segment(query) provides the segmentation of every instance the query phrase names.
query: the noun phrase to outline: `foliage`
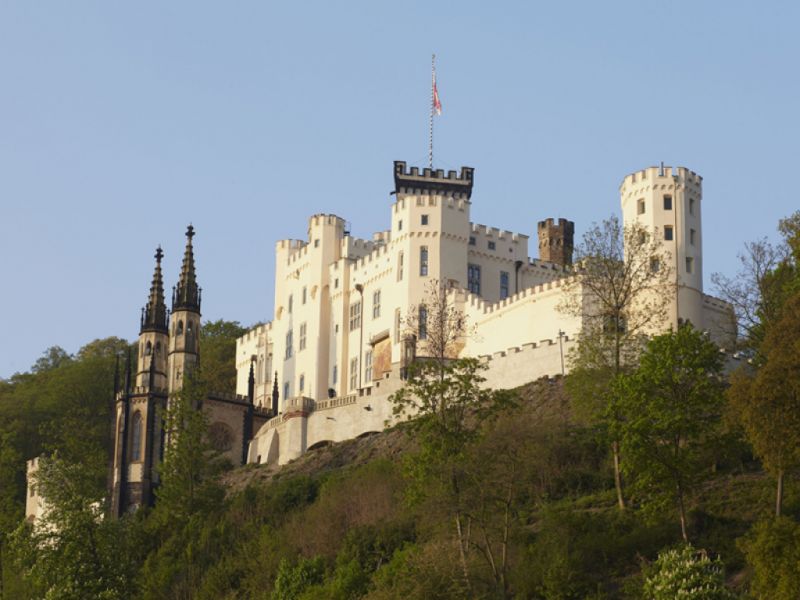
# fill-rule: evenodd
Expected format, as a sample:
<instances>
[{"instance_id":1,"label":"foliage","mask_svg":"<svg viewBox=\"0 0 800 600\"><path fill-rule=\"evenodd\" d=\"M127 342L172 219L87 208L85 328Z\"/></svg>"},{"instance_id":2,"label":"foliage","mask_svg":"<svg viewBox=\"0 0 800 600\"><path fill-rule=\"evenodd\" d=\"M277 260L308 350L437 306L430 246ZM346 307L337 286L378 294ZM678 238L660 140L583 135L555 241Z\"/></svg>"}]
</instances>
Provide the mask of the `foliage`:
<instances>
[{"instance_id":1,"label":"foliage","mask_svg":"<svg viewBox=\"0 0 800 600\"><path fill-rule=\"evenodd\" d=\"M594 223L575 250L576 276L563 282L562 287L566 293L558 309L564 313L581 319L582 328L577 349L570 354L570 386L577 410L606 436L619 420L615 397L612 390L615 379L635 366L643 347L645 334L661 328L666 320L671 289L670 282L672 271L668 254L661 248L658 231L650 231L638 224L623 226L617 217L613 216L600 223ZM619 439L612 435L608 440L613 454L616 490L619 508L625 507L620 470Z\"/></svg>"},{"instance_id":2,"label":"foliage","mask_svg":"<svg viewBox=\"0 0 800 600\"><path fill-rule=\"evenodd\" d=\"M763 520L757 523L749 534L742 540L741 545L747 560L753 571L751 591L754 598L774 600L794 600L800 596L800 524L790 518L783 516L773 519Z\"/></svg>"},{"instance_id":3,"label":"foliage","mask_svg":"<svg viewBox=\"0 0 800 600\"><path fill-rule=\"evenodd\" d=\"M271 596L271 600L299 600L307 589L323 580L324 574L324 565L321 558L301 559L297 564L293 566L286 560L281 561L275 582L275 587Z\"/></svg>"},{"instance_id":4,"label":"foliage","mask_svg":"<svg viewBox=\"0 0 800 600\"><path fill-rule=\"evenodd\" d=\"M25 522L12 535L11 553L33 594L50 599L93 598L112 600L130 597L132 592L137 562L137 551L135 523L127 518L119 521L104 520L101 502L94 489L93 474L86 466L69 463L57 457L41 457L35 481L40 494L47 499L44 515L34 528Z\"/></svg>"},{"instance_id":5,"label":"foliage","mask_svg":"<svg viewBox=\"0 0 800 600\"><path fill-rule=\"evenodd\" d=\"M156 492L157 506L154 517L161 519L171 527L187 522L191 516L211 509L224 493L214 477L222 470L222 465L207 436L208 418L204 411L200 410L200 404L206 396L206 387L200 371L196 371L184 379L182 390L170 397L164 420L166 441L163 461L159 469L161 482Z\"/></svg>"},{"instance_id":6,"label":"foliage","mask_svg":"<svg viewBox=\"0 0 800 600\"><path fill-rule=\"evenodd\" d=\"M227 321L221 320L205 322L200 329L200 353L203 370L203 376L209 391L229 393L234 393L236 389L236 339L246 333L247 329L241 326L238 321Z\"/></svg>"},{"instance_id":7,"label":"foliage","mask_svg":"<svg viewBox=\"0 0 800 600\"><path fill-rule=\"evenodd\" d=\"M782 316L766 335L761 345L761 354L764 359L762 366L755 373L742 369L733 375L728 395L734 412L738 418L752 447L764 464L777 478L776 513L781 513L784 474L800 465L800 294L796 294L787 302Z\"/></svg>"},{"instance_id":8,"label":"foliage","mask_svg":"<svg viewBox=\"0 0 800 600\"><path fill-rule=\"evenodd\" d=\"M699 551L687 544L677 548L661 552L645 581L644 594L648 599L661 600L689 599L694 600L731 600L736 597L724 585L724 567L720 558L710 559L705 551Z\"/></svg>"},{"instance_id":9,"label":"foliage","mask_svg":"<svg viewBox=\"0 0 800 600\"><path fill-rule=\"evenodd\" d=\"M689 324L673 332L655 337L649 342L637 370L630 375L619 378L616 385L620 399L620 410L623 417L618 430L622 441L623 469L633 482L635 490L641 493L646 507L651 510L661 512L674 503L678 510L683 538L688 541L686 522L686 501L703 475L708 472L717 443L718 426L723 404L722 364L718 348Z\"/></svg>"}]
</instances>

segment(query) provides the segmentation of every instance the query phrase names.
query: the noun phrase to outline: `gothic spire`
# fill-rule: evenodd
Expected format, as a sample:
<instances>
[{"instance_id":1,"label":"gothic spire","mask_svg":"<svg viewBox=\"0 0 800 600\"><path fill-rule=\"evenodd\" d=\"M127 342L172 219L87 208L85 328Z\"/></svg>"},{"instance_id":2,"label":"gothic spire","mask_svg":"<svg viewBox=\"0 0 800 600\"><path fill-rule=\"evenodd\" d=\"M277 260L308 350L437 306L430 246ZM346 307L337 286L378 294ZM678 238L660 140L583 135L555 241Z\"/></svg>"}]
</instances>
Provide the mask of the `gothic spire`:
<instances>
[{"instance_id":1,"label":"gothic spire","mask_svg":"<svg viewBox=\"0 0 800 600\"><path fill-rule=\"evenodd\" d=\"M187 229L186 235L187 239L186 247L183 259L179 282L174 289L172 310L191 310L199 313L200 309L201 291L197 284L196 279L192 240L195 234L193 226L190 224Z\"/></svg>"},{"instance_id":2,"label":"gothic spire","mask_svg":"<svg viewBox=\"0 0 800 600\"><path fill-rule=\"evenodd\" d=\"M149 297L147 305L142 309L142 313L140 333L147 331L152 331L167 332L167 311L164 296L163 280L161 266L161 261L163 257L163 253L160 245L155 253L156 264L151 285Z\"/></svg>"}]
</instances>

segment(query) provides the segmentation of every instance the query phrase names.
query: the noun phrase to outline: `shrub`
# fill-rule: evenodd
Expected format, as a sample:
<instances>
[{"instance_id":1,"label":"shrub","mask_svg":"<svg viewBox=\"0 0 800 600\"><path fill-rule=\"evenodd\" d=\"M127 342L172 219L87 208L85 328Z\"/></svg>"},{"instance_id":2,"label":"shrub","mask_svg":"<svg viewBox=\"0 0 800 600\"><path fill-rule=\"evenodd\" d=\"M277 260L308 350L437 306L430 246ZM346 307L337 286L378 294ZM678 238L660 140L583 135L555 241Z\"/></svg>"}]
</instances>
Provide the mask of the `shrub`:
<instances>
[{"instance_id":1,"label":"shrub","mask_svg":"<svg viewBox=\"0 0 800 600\"><path fill-rule=\"evenodd\" d=\"M684 598L694 600L729 600L736 597L724 586L724 568L720 558L710 559L704 551L699 551L688 544L681 547L660 553L645 581L644 588L644 597L650 600L672 600Z\"/></svg>"}]
</instances>

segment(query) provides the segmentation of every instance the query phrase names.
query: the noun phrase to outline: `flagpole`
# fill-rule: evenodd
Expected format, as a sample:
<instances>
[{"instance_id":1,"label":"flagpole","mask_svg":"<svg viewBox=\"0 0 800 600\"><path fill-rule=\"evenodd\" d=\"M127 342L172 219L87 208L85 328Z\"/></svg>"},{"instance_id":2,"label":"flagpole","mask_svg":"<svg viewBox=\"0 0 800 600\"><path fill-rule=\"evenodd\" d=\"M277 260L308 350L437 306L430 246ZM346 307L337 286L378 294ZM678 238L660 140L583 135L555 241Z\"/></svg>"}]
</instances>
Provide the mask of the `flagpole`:
<instances>
[{"instance_id":1,"label":"flagpole","mask_svg":"<svg viewBox=\"0 0 800 600\"><path fill-rule=\"evenodd\" d=\"M429 166L432 170L433 164L433 135L434 121L435 99L434 95L435 85L435 53L432 56L432 72L430 108L430 117L429 140Z\"/></svg>"}]
</instances>

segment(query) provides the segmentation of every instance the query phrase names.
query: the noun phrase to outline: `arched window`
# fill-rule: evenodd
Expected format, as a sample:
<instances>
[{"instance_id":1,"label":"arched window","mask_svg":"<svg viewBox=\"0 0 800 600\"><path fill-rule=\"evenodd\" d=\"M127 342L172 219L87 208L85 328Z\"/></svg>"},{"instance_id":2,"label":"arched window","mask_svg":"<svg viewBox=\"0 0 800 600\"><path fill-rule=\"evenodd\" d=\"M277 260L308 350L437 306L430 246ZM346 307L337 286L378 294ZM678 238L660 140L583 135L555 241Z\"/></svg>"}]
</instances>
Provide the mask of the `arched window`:
<instances>
[{"instance_id":1,"label":"arched window","mask_svg":"<svg viewBox=\"0 0 800 600\"><path fill-rule=\"evenodd\" d=\"M161 351L161 343L159 342L157 342L155 348L156 355L160 355Z\"/></svg>"},{"instance_id":2,"label":"arched window","mask_svg":"<svg viewBox=\"0 0 800 600\"><path fill-rule=\"evenodd\" d=\"M152 343L149 341L147 341L145 349L145 354L146 356L150 356L152 352Z\"/></svg>"},{"instance_id":3,"label":"arched window","mask_svg":"<svg viewBox=\"0 0 800 600\"><path fill-rule=\"evenodd\" d=\"M178 323L177 328L176 335L181 335L183 334L183 330L184 328L182 320L179 320Z\"/></svg>"},{"instance_id":4,"label":"arched window","mask_svg":"<svg viewBox=\"0 0 800 600\"><path fill-rule=\"evenodd\" d=\"M142 423L141 412L137 411L133 415L131 427L131 461L141 461Z\"/></svg>"}]
</instances>

